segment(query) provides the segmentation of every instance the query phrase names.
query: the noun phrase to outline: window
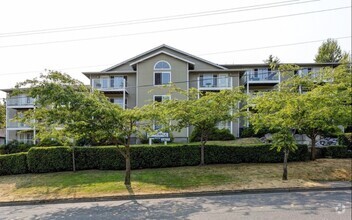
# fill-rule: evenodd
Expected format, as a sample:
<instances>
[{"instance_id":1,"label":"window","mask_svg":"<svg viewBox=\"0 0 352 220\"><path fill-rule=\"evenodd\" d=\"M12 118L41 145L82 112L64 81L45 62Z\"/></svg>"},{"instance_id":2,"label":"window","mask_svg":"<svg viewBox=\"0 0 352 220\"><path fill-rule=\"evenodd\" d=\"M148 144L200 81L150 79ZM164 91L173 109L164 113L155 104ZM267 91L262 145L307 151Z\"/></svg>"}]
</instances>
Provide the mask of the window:
<instances>
[{"instance_id":1,"label":"window","mask_svg":"<svg viewBox=\"0 0 352 220\"><path fill-rule=\"evenodd\" d=\"M110 102L116 104L120 105L122 109L124 107L123 104L123 98L122 97L118 97L116 98L110 98ZM127 105L127 97L125 100L125 108Z\"/></svg>"},{"instance_id":2,"label":"window","mask_svg":"<svg viewBox=\"0 0 352 220\"><path fill-rule=\"evenodd\" d=\"M155 70L171 70L171 67L169 63L165 61L159 61L155 64L154 69Z\"/></svg>"},{"instance_id":3,"label":"window","mask_svg":"<svg viewBox=\"0 0 352 220\"><path fill-rule=\"evenodd\" d=\"M170 95L155 95L154 97L154 101L158 102L162 102L168 100L172 99L171 98Z\"/></svg>"},{"instance_id":4,"label":"window","mask_svg":"<svg viewBox=\"0 0 352 220\"><path fill-rule=\"evenodd\" d=\"M125 83L125 87L127 84L127 76L110 76L110 87L113 88L123 88L124 86L124 81Z\"/></svg>"},{"instance_id":5,"label":"window","mask_svg":"<svg viewBox=\"0 0 352 220\"><path fill-rule=\"evenodd\" d=\"M154 66L154 85L162 85L167 84L171 82L171 71L170 73L171 68L170 64L168 62L164 61L158 61Z\"/></svg>"},{"instance_id":6,"label":"window","mask_svg":"<svg viewBox=\"0 0 352 220\"><path fill-rule=\"evenodd\" d=\"M155 75L154 81L154 85L162 85L170 83L171 81L170 77L171 73L169 72L156 72Z\"/></svg>"}]
</instances>

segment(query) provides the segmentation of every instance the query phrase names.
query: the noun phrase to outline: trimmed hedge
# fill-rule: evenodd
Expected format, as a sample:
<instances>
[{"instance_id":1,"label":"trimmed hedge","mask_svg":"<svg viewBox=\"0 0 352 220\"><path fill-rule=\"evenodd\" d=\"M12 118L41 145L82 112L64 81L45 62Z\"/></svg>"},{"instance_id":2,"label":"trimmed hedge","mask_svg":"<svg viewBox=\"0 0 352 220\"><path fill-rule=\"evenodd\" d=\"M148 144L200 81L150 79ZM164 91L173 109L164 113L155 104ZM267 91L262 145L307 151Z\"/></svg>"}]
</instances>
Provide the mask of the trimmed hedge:
<instances>
[{"instance_id":1,"label":"trimmed hedge","mask_svg":"<svg viewBox=\"0 0 352 220\"><path fill-rule=\"evenodd\" d=\"M34 173L52 172L61 171L69 171L73 169L72 162L72 155L75 154L75 164L76 170L98 169L105 170L121 170L125 168L125 161L118 148L113 146L108 147L75 147L73 153L71 148L67 147L34 147L29 150L27 157L28 171ZM150 146L135 146L131 147L131 163L132 169L190 166L192 166L200 164L200 147L197 143L188 145ZM283 162L283 154L270 149L270 145L264 143L263 145L247 146L229 146L205 145L205 160L206 164L245 163L268 163ZM2 155L7 159L0 160L0 175L27 172L26 159L26 153L20 153L10 159L9 155ZM308 149L306 145L299 145L297 151L289 153L289 161L305 161L308 157Z\"/></svg>"},{"instance_id":2,"label":"trimmed hedge","mask_svg":"<svg viewBox=\"0 0 352 220\"><path fill-rule=\"evenodd\" d=\"M195 146L133 146L131 149L131 165L132 169L167 167L185 166L198 165L200 162L200 156L199 147ZM112 147L77 147L74 149L75 157L76 170L94 169L109 170L116 170L125 169L125 160L117 147L110 146ZM122 146L120 150L123 150Z\"/></svg>"},{"instance_id":3,"label":"trimmed hedge","mask_svg":"<svg viewBox=\"0 0 352 220\"><path fill-rule=\"evenodd\" d=\"M29 151L27 156L28 164L28 168L30 172L35 173L53 172L62 171L67 171L73 169L72 162L72 151L70 147L32 147Z\"/></svg>"},{"instance_id":4,"label":"trimmed hedge","mask_svg":"<svg viewBox=\"0 0 352 220\"><path fill-rule=\"evenodd\" d=\"M278 153L275 149L270 150L271 145L267 144L262 145L248 146L227 146L207 145L205 148L205 163L208 164L234 163L272 163L283 162L283 152ZM308 157L308 149L306 145L297 145L298 149L294 152L290 152L288 160L291 161L305 161Z\"/></svg>"},{"instance_id":5,"label":"trimmed hedge","mask_svg":"<svg viewBox=\"0 0 352 220\"><path fill-rule=\"evenodd\" d=\"M341 146L331 146L324 148L322 148L323 152L323 156L325 157L338 158L352 158L352 150L350 150L347 146L343 146L339 145Z\"/></svg>"},{"instance_id":6,"label":"trimmed hedge","mask_svg":"<svg viewBox=\"0 0 352 220\"><path fill-rule=\"evenodd\" d=\"M28 172L27 165L27 153L16 153L14 154L0 155L0 175L19 174L23 174Z\"/></svg>"},{"instance_id":7,"label":"trimmed hedge","mask_svg":"<svg viewBox=\"0 0 352 220\"><path fill-rule=\"evenodd\" d=\"M116 147L108 146L106 147L74 147L75 161L75 165L77 170L97 169L106 170L124 169L125 165L124 164L124 159L121 154Z\"/></svg>"}]
</instances>

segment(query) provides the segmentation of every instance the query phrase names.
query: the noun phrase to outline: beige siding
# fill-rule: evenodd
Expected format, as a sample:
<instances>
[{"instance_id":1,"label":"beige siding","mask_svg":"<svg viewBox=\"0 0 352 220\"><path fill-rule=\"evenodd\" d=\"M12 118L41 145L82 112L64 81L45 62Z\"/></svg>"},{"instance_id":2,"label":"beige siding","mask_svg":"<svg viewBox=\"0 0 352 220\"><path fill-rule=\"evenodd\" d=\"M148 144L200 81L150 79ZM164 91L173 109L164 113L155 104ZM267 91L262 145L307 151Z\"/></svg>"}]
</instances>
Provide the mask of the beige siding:
<instances>
[{"instance_id":1,"label":"beige siding","mask_svg":"<svg viewBox=\"0 0 352 220\"><path fill-rule=\"evenodd\" d=\"M168 95L168 89L161 86L154 86L154 67L155 63L161 60L167 61L171 66L171 81L177 84L175 85L183 90L187 90L187 84L188 64L185 62L166 55L165 54L161 54L146 60L142 62L137 64L137 80L139 85L138 90L137 96L138 103L136 104L140 107L151 102L153 99L154 95ZM187 137L187 129L182 129L182 131L173 133L175 139ZM182 99L186 97L176 94L172 94L171 97L173 99Z\"/></svg>"}]
</instances>

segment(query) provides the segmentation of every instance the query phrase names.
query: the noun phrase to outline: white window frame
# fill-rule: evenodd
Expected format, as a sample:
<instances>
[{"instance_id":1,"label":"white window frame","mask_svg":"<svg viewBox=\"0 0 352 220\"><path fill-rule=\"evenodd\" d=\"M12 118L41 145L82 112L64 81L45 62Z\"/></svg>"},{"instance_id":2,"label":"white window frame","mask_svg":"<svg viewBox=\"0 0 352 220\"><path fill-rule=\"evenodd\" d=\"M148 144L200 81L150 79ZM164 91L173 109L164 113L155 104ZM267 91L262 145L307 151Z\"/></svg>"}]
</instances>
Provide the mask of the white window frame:
<instances>
[{"instance_id":1,"label":"white window frame","mask_svg":"<svg viewBox=\"0 0 352 220\"><path fill-rule=\"evenodd\" d=\"M168 100L171 100L171 95L153 95L153 100L155 103L155 97L161 96L162 97L162 101L166 100L164 98L164 97L168 97Z\"/></svg>"},{"instance_id":2,"label":"white window frame","mask_svg":"<svg viewBox=\"0 0 352 220\"><path fill-rule=\"evenodd\" d=\"M161 86L169 84L173 81L171 80L172 76L171 71L171 67L170 63L164 60L160 60L156 62L154 66L153 81L153 85L156 86ZM156 68L156 65L160 63L160 62L164 62L168 64L169 68ZM156 73L162 74L161 75L161 84L156 84L155 81L155 77ZM169 82L165 83L163 83L163 74L169 74Z\"/></svg>"},{"instance_id":3,"label":"white window frame","mask_svg":"<svg viewBox=\"0 0 352 220\"><path fill-rule=\"evenodd\" d=\"M156 62L154 66L154 69L155 71L160 70L171 70L171 66L170 63L164 60L160 60ZM160 62L164 62L168 64L169 66L169 68L158 68L157 70L156 66L158 63L162 63Z\"/></svg>"}]
</instances>

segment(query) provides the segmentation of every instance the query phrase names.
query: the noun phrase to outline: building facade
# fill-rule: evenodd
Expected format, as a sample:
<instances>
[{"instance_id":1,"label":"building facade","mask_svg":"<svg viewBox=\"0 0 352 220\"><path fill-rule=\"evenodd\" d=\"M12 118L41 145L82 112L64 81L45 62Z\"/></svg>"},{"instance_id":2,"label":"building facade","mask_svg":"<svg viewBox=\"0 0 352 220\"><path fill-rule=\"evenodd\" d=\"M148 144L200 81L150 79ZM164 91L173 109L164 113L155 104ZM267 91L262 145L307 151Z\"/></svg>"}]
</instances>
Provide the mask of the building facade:
<instances>
[{"instance_id":1,"label":"building facade","mask_svg":"<svg viewBox=\"0 0 352 220\"><path fill-rule=\"evenodd\" d=\"M182 98L169 96L167 91L162 85L172 83L181 89L188 90L191 88L195 88L200 91L212 91L214 92L240 86L245 86L245 91L249 94L261 91L267 91L272 89L283 80L278 71L272 71L267 64L257 64L219 65L188 53L166 45L161 45L104 70L95 72L86 72L82 73L90 80L90 87L103 92L111 102L119 105L124 109L129 108L140 107L153 101L162 101L166 99ZM6 141L7 143L13 140L18 140L24 142L35 141L35 129L23 124L13 122L13 117L18 113L20 114L27 109L34 108L33 101L30 97L23 96L17 97L11 97L11 90L2 90L8 93L6 105L7 114ZM229 122L219 123L218 127L228 129L235 137L239 137L241 128L247 125L241 119ZM179 132L173 133L174 140L178 142L187 142L193 128L185 128ZM302 67L301 72L308 72L317 70L322 67L333 64L317 64L309 63L307 64L296 64ZM154 129L158 129L157 124Z\"/></svg>"}]
</instances>

